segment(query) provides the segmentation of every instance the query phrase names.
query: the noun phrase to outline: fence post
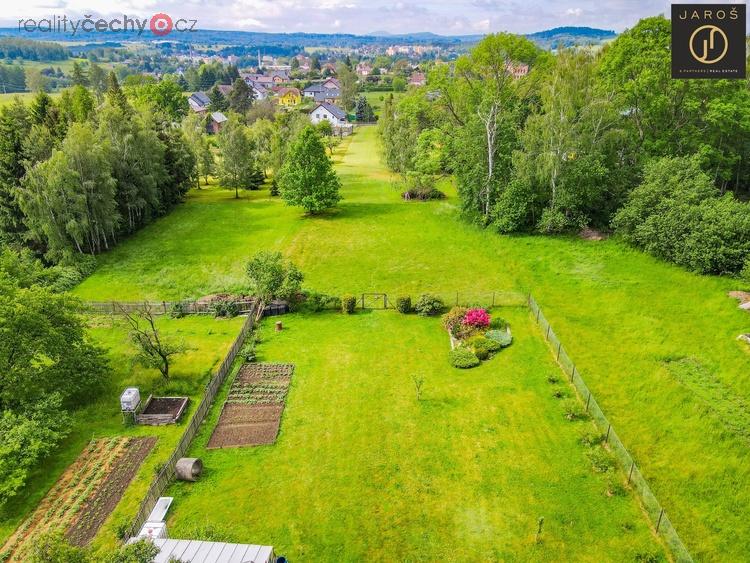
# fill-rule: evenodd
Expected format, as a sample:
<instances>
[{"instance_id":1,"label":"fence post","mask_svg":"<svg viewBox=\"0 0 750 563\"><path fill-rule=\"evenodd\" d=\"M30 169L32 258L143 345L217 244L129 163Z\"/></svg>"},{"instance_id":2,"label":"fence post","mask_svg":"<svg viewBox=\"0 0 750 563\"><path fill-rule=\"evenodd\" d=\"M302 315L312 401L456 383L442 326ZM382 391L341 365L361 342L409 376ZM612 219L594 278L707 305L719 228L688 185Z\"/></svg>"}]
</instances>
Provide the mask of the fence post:
<instances>
[{"instance_id":1,"label":"fence post","mask_svg":"<svg viewBox=\"0 0 750 563\"><path fill-rule=\"evenodd\" d=\"M560 362L559 361L561 349L561 341L559 341L558 345L557 356L556 361Z\"/></svg>"},{"instance_id":2,"label":"fence post","mask_svg":"<svg viewBox=\"0 0 750 563\"><path fill-rule=\"evenodd\" d=\"M493 290L492 295L492 306L494 309L495 303L495 293Z\"/></svg>"},{"instance_id":3,"label":"fence post","mask_svg":"<svg viewBox=\"0 0 750 563\"><path fill-rule=\"evenodd\" d=\"M586 405L586 412L588 412L589 408L589 406L591 398L591 393L589 390L589 392Z\"/></svg>"},{"instance_id":4,"label":"fence post","mask_svg":"<svg viewBox=\"0 0 750 563\"><path fill-rule=\"evenodd\" d=\"M634 461L631 462L631 467L629 471L628 482L629 485L631 482L633 472L634 468Z\"/></svg>"},{"instance_id":5,"label":"fence post","mask_svg":"<svg viewBox=\"0 0 750 563\"><path fill-rule=\"evenodd\" d=\"M387 309L388 307L388 298L387 294L384 294L384 307L382 308Z\"/></svg>"},{"instance_id":6,"label":"fence post","mask_svg":"<svg viewBox=\"0 0 750 563\"><path fill-rule=\"evenodd\" d=\"M361 307L364 311L365 305L365 297L364 292L361 297Z\"/></svg>"},{"instance_id":7,"label":"fence post","mask_svg":"<svg viewBox=\"0 0 750 563\"><path fill-rule=\"evenodd\" d=\"M660 525L664 514L664 510L662 507L660 513L658 520L656 528L656 532L658 533L660 528Z\"/></svg>"},{"instance_id":8,"label":"fence post","mask_svg":"<svg viewBox=\"0 0 750 563\"><path fill-rule=\"evenodd\" d=\"M541 310L538 306L537 309L536 322L539 323L539 319Z\"/></svg>"},{"instance_id":9,"label":"fence post","mask_svg":"<svg viewBox=\"0 0 750 563\"><path fill-rule=\"evenodd\" d=\"M574 363L571 372L571 376L570 381L573 382L575 374L576 368L575 364Z\"/></svg>"},{"instance_id":10,"label":"fence post","mask_svg":"<svg viewBox=\"0 0 750 563\"><path fill-rule=\"evenodd\" d=\"M605 438L605 443L608 443L608 441L611 429L611 424L608 424L608 427L607 432Z\"/></svg>"},{"instance_id":11,"label":"fence post","mask_svg":"<svg viewBox=\"0 0 750 563\"><path fill-rule=\"evenodd\" d=\"M546 339L548 342L549 338L549 335L551 327L552 326L548 324L548 327L546 333Z\"/></svg>"}]
</instances>

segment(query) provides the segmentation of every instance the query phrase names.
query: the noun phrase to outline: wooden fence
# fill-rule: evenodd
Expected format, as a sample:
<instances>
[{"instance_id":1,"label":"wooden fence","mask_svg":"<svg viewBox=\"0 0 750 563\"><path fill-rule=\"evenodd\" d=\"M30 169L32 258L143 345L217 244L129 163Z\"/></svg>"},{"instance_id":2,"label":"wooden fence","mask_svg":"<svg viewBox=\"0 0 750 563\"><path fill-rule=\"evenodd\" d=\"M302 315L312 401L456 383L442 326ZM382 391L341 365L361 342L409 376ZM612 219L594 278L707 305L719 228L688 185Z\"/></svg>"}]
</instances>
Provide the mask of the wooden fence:
<instances>
[{"instance_id":1,"label":"wooden fence","mask_svg":"<svg viewBox=\"0 0 750 563\"><path fill-rule=\"evenodd\" d=\"M154 479L140 506L128 533L128 537L133 537L137 535L157 502L174 478L176 462L185 455L201 424L204 420L221 386L224 382L246 338L262 315L264 307L260 301L253 301L253 306L226 356L215 374L208 383L202 400L192 417L179 442L168 460Z\"/></svg>"},{"instance_id":2,"label":"wooden fence","mask_svg":"<svg viewBox=\"0 0 750 563\"><path fill-rule=\"evenodd\" d=\"M148 301L132 302L110 301L87 301L83 303L85 309L92 313L99 314L115 315L136 312L148 306L155 315L168 314L179 306L183 314L212 314L214 303L202 301L181 300L183 301ZM235 300L233 303L238 307L238 314L248 314L255 309L256 299Z\"/></svg>"}]
</instances>

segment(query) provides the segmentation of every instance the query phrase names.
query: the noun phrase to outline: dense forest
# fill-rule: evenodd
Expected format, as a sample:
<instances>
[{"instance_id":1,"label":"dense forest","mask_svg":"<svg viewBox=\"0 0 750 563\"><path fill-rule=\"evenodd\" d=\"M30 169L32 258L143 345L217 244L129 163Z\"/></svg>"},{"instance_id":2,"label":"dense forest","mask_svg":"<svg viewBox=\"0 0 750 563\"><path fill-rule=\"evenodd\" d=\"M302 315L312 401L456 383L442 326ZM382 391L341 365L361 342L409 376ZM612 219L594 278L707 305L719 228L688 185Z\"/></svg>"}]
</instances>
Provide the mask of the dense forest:
<instances>
[{"instance_id":1,"label":"dense forest","mask_svg":"<svg viewBox=\"0 0 750 563\"><path fill-rule=\"evenodd\" d=\"M7 59L14 59L18 58L37 61L41 60L48 61L59 61L69 58L69 53L66 48L56 43L11 37L0 37L0 57Z\"/></svg>"},{"instance_id":2,"label":"dense forest","mask_svg":"<svg viewBox=\"0 0 750 563\"><path fill-rule=\"evenodd\" d=\"M500 233L535 232L548 234L575 232L587 227L618 232L624 240L656 256L702 273L733 274L744 269L750 248L750 209L745 201L750 195L750 91L745 80L673 80L670 75L670 23L662 16L644 19L601 50L569 49L552 56L524 38L508 34L490 35L452 67L440 64L431 71L426 89L414 90L397 102L388 99L380 123L385 163L412 185L427 186L441 175L452 174L457 182L464 214L472 221ZM526 77L514 78L508 69L523 62L532 68Z\"/></svg>"}]
</instances>

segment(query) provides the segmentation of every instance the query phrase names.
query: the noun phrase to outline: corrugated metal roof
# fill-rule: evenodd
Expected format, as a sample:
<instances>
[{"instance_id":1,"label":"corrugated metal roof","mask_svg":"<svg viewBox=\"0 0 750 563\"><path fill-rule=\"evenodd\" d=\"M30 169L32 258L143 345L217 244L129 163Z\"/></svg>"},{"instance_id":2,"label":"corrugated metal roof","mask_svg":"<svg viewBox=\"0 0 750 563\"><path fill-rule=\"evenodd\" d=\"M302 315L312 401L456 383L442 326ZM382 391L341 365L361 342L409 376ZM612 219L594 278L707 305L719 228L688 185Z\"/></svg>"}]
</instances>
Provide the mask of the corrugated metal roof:
<instances>
[{"instance_id":1,"label":"corrugated metal roof","mask_svg":"<svg viewBox=\"0 0 750 563\"><path fill-rule=\"evenodd\" d=\"M187 563L268 563L273 553L273 548L268 546L192 540L170 539L153 539L153 543L160 549L160 553L155 557L154 563L166 563L172 558Z\"/></svg>"}]
</instances>

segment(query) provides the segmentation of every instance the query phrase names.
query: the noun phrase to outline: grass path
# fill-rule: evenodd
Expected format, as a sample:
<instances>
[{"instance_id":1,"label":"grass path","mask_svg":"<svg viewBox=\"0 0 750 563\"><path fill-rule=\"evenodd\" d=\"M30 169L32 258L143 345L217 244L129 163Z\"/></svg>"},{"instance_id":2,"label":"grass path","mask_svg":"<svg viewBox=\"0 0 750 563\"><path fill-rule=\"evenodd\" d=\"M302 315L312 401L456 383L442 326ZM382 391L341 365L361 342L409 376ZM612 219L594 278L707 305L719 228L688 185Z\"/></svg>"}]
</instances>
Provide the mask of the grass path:
<instances>
[{"instance_id":1,"label":"grass path","mask_svg":"<svg viewBox=\"0 0 750 563\"><path fill-rule=\"evenodd\" d=\"M732 280L694 275L630 249L615 240L595 242L569 237L498 236L463 223L456 217L458 200L452 188L444 202L402 203L379 159L375 129L361 129L337 154L337 168L342 178L344 199L339 210L325 217L306 218L261 191L234 201L232 192L214 189L191 193L187 203L103 257L99 269L76 290L80 296L93 299L178 298L243 287L243 263L256 249L281 249L302 267L308 287L333 293L380 291L393 293L512 290L532 291L625 444L630 449L690 550L700 560L743 560L750 549L750 466L747 462L748 437L723 415L750 398L750 356L746 345L735 340L738 334L750 331L750 320L725 293L736 286ZM700 375L683 375L685 364Z\"/></svg>"}]
</instances>

